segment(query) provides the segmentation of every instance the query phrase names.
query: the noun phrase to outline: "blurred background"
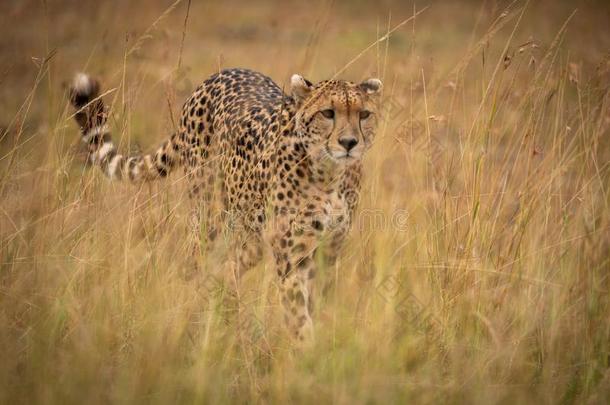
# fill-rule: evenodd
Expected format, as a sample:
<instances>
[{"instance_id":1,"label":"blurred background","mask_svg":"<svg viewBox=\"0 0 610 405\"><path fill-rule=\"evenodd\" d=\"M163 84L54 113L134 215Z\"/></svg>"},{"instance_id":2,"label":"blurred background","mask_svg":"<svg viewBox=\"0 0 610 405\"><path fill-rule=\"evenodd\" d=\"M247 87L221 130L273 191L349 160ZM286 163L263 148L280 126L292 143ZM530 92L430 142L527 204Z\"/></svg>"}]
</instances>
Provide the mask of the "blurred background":
<instances>
[{"instance_id":1,"label":"blurred background","mask_svg":"<svg viewBox=\"0 0 610 405\"><path fill-rule=\"evenodd\" d=\"M38 70L37 63L52 51L56 52L49 70L50 81L66 81L74 71L85 70L101 77L109 87L126 75L130 86L135 81L143 94L138 99L134 114L155 106L160 113L168 114L162 95L163 87L171 78L180 103L196 85L219 68L237 66L249 67L272 76L282 86L293 72L299 72L316 81L334 74L379 37L417 11L429 7L415 20L393 33L389 41L381 43L352 64L342 76L355 81L372 74L384 75L389 88L394 83L420 79L419 71L423 69L428 81L444 80L492 23L512 3L504 1L443 1L422 3L381 1L279 2L267 1L245 2L234 1L218 2L192 1L185 27L187 2L141 1L4 1L0 6L0 19L4 34L0 40L2 69L1 117L5 127L24 98L19 96L34 80ZM513 47L531 40L540 46L549 46L560 28L575 11L562 42L566 50L565 56L593 70L610 47L607 25L610 7L603 1L536 1L529 4L513 40ZM490 70L504 44L500 40L484 44ZM60 86L41 86L43 95L59 101ZM504 37L510 34L512 23L498 35ZM48 105L33 105L34 109L48 110ZM477 66L482 63L482 54L476 54ZM523 6L517 2L512 9Z\"/></svg>"},{"instance_id":2,"label":"blurred background","mask_svg":"<svg viewBox=\"0 0 610 405\"><path fill-rule=\"evenodd\" d=\"M366 403L389 402L567 402L605 403L610 397L610 197L610 3L603 1L222 1L23 1L0 1L0 403L146 402L305 402ZM384 80L383 116L376 143L365 160L366 174L356 226L337 266L323 270L316 283L316 345L306 353L295 352L282 334L272 268L267 260L248 274L236 298L208 274L221 274L231 253L222 239L201 261L201 269L187 272L188 199L179 175L153 185L135 186L112 183L86 166L65 89L74 72L85 71L101 80L113 135L122 150L149 151L168 136L178 118L182 103L203 79L225 67L245 67L265 73L284 88L294 72L316 81L335 76L354 81L375 76Z\"/></svg>"}]
</instances>

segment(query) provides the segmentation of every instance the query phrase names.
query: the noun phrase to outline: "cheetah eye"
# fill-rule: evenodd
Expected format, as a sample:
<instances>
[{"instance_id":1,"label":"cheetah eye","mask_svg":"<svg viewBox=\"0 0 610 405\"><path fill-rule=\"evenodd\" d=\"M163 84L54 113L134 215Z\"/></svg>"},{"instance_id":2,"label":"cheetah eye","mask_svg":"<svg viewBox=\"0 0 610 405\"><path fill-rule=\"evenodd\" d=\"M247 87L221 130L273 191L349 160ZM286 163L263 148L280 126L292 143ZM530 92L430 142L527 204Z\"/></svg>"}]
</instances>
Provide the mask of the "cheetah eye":
<instances>
[{"instance_id":1,"label":"cheetah eye","mask_svg":"<svg viewBox=\"0 0 610 405\"><path fill-rule=\"evenodd\" d=\"M335 115L335 114L334 110L330 109L326 109L328 110L323 110L319 112L326 118L329 119L333 119Z\"/></svg>"},{"instance_id":2,"label":"cheetah eye","mask_svg":"<svg viewBox=\"0 0 610 405\"><path fill-rule=\"evenodd\" d=\"M366 110L362 110L364 111L360 111L359 116L360 120L364 120L368 118L371 114L371 112Z\"/></svg>"}]
</instances>

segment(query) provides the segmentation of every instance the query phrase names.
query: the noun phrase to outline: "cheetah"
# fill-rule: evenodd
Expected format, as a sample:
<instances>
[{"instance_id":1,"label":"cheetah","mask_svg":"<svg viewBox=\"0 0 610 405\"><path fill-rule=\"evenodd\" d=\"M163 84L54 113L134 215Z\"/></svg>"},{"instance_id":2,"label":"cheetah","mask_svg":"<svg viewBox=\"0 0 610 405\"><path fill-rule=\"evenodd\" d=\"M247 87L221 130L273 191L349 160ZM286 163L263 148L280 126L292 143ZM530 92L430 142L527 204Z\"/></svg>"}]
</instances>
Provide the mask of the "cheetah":
<instances>
[{"instance_id":1,"label":"cheetah","mask_svg":"<svg viewBox=\"0 0 610 405\"><path fill-rule=\"evenodd\" d=\"M165 178L176 166L183 166L190 195L201 209L195 211L208 230L208 237L213 238L214 233L210 218L200 218L216 194L224 212L229 212L237 234L235 272L239 276L262 259L265 244L270 245L277 275L286 326L292 338L299 342L309 342L313 339L312 292L317 263L333 264L353 220L360 189L363 156L375 138L383 82L374 78L357 83L341 80L326 80L315 84L296 74L290 78L290 93L286 94L272 79L256 71L234 68L220 71L203 82L185 102L177 130L154 153L129 155L120 153L113 142L107 123L107 111L100 95L100 83L84 73L76 75L69 90L69 99L76 110L74 117L80 127L82 140L87 147L89 161L100 168L111 179L123 179L138 183Z\"/></svg>"}]
</instances>

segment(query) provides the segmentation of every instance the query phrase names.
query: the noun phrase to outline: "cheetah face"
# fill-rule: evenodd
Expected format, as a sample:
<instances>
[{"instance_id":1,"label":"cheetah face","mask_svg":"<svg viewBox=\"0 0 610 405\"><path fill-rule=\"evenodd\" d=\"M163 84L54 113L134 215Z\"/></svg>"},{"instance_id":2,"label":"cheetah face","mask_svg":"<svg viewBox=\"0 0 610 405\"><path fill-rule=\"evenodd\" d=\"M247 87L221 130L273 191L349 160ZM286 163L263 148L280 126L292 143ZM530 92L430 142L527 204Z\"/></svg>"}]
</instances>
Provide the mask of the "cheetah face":
<instances>
[{"instance_id":1,"label":"cheetah face","mask_svg":"<svg viewBox=\"0 0 610 405\"><path fill-rule=\"evenodd\" d=\"M315 85L298 75L293 75L291 79L292 94L297 104L296 123L296 129L309 153L315 160L324 161L330 160L339 165L352 163L361 159L364 153L371 145L376 132L378 102L382 87L380 79L369 79L359 84L343 81L334 80L321 82Z\"/></svg>"}]
</instances>

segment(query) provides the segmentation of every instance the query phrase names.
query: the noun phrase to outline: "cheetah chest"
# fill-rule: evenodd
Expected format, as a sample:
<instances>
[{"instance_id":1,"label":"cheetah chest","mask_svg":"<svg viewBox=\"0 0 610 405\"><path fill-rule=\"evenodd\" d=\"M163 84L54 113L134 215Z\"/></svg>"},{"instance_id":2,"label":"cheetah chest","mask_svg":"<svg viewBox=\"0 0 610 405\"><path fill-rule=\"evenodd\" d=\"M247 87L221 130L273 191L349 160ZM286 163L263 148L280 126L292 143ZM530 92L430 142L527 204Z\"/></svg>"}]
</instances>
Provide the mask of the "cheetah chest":
<instances>
[{"instance_id":1,"label":"cheetah chest","mask_svg":"<svg viewBox=\"0 0 610 405\"><path fill-rule=\"evenodd\" d=\"M348 205L343 197L336 192L329 193L331 194L326 195L319 207L314 213L312 222L312 226L320 238L324 238L338 231L343 231L348 225L349 214L348 211Z\"/></svg>"}]
</instances>

